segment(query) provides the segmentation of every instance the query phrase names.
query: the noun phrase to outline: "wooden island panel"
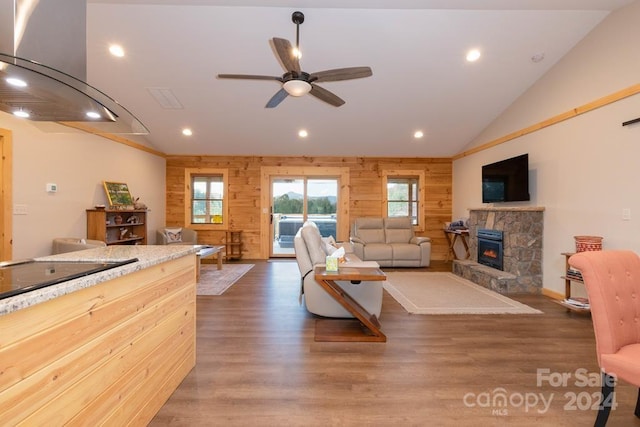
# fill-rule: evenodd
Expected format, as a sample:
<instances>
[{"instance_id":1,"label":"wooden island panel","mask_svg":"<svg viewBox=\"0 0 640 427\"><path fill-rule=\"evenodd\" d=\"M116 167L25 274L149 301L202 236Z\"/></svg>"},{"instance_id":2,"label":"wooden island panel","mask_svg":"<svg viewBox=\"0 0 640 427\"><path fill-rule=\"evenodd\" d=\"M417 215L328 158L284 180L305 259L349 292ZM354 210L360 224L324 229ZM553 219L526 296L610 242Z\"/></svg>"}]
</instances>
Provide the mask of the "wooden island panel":
<instances>
[{"instance_id":1,"label":"wooden island panel","mask_svg":"<svg viewBox=\"0 0 640 427\"><path fill-rule=\"evenodd\" d=\"M196 258L194 254L169 261L77 291L0 317L0 411L3 415L3 423L35 425L94 425L105 423L112 425L146 425L152 418L195 364L195 284Z\"/></svg>"}]
</instances>

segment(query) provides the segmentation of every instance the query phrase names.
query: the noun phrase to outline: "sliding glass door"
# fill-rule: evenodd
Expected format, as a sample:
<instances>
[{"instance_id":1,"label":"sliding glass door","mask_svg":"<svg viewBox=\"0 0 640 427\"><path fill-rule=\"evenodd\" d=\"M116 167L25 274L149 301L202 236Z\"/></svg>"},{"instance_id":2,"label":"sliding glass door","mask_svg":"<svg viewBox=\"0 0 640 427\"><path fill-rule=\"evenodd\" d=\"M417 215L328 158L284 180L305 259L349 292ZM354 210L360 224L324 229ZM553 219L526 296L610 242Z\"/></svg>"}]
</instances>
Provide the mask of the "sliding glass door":
<instances>
[{"instance_id":1,"label":"sliding glass door","mask_svg":"<svg viewBox=\"0 0 640 427\"><path fill-rule=\"evenodd\" d=\"M294 257L293 239L298 230L306 220L310 220L316 223L323 237L336 236L337 224L338 179L334 178L303 177L288 177L284 178L272 177L271 182L271 250L270 257Z\"/></svg>"}]
</instances>

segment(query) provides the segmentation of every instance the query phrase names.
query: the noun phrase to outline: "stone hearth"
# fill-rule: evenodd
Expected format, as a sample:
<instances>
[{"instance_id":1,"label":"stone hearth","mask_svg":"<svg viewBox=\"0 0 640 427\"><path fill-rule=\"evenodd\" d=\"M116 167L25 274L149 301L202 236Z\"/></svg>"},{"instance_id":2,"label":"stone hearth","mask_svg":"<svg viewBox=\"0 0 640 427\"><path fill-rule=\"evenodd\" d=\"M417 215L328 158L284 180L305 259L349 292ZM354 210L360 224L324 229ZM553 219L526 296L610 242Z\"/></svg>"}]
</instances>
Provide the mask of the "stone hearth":
<instances>
[{"instance_id":1,"label":"stone hearth","mask_svg":"<svg viewBox=\"0 0 640 427\"><path fill-rule=\"evenodd\" d=\"M500 208L484 208L470 209L469 228L469 245L471 258L467 260L454 260L453 273L487 288L503 294L521 293L540 294L543 282L542 271L543 208L537 207L526 207ZM503 250L504 250L503 267L504 271L494 269L477 263L477 230L482 228L503 231L504 235Z\"/></svg>"}]
</instances>

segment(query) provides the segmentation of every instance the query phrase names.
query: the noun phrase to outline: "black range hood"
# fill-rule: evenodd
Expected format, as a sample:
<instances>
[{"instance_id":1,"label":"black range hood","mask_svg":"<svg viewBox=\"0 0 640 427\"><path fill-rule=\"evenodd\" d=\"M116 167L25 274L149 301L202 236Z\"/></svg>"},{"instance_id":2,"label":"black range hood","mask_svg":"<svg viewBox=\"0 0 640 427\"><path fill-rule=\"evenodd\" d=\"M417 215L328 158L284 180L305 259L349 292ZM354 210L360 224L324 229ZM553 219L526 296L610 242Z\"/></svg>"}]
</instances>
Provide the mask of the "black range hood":
<instances>
[{"instance_id":1,"label":"black range hood","mask_svg":"<svg viewBox=\"0 0 640 427\"><path fill-rule=\"evenodd\" d=\"M0 0L0 110L13 114L28 114L28 119L36 121L68 122L92 128L100 132L119 134L148 134L146 127L124 107L104 93L85 82L86 78L86 0L74 0L38 1L34 0Z\"/></svg>"}]
</instances>

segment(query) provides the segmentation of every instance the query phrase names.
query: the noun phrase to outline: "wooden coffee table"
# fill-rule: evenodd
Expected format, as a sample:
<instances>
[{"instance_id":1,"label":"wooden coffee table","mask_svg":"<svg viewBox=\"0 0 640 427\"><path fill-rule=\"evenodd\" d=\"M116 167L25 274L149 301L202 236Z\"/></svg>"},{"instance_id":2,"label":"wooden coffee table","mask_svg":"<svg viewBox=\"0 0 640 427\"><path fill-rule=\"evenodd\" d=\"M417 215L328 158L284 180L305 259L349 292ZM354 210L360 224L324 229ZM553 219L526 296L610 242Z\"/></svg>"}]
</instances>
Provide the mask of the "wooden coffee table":
<instances>
[{"instance_id":1,"label":"wooden coffee table","mask_svg":"<svg viewBox=\"0 0 640 427\"><path fill-rule=\"evenodd\" d=\"M218 270L222 269L222 255L221 251L226 247L224 245L218 246L201 245L199 249L196 253L197 257L197 262L196 277L198 281L200 276L200 272L201 260L204 258L212 257L217 254L217 268Z\"/></svg>"},{"instance_id":2,"label":"wooden coffee table","mask_svg":"<svg viewBox=\"0 0 640 427\"><path fill-rule=\"evenodd\" d=\"M333 298L357 319L316 319L315 341L347 342L357 342L361 341L372 342L386 342L386 336L381 330L381 325L376 316L370 313L342 289L334 281L350 281L354 282L373 281L383 281L387 278L380 269L371 267L340 267L338 271L326 271L325 267L315 267L315 279L327 292Z\"/></svg>"}]
</instances>

